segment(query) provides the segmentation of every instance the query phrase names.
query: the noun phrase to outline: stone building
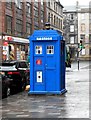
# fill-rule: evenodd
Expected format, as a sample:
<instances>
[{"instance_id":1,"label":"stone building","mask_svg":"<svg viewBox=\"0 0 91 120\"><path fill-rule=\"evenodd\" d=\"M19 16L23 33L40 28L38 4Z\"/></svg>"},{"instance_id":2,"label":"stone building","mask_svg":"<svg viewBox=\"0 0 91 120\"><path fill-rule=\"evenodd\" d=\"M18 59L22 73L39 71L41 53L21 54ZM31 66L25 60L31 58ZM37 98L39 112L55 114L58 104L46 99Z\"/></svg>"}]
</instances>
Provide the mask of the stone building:
<instances>
[{"instance_id":1,"label":"stone building","mask_svg":"<svg viewBox=\"0 0 91 120\"><path fill-rule=\"evenodd\" d=\"M79 53L79 55L80 59L84 60L89 59L90 56L88 55L91 54L90 51L90 44L89 46L91 32L90 29L90 17L89 6L81 6L77 3L79 2L77 2L76 6L69 6L65 7L63 14L64 12L64 35L66 43L67 46L69 47L72 59L76 60L77 58L77 51L81 50L80 49L79 46L80 48L80 41L82 41L83 47L83 48Z\"/></svg>"},{"instance_id":2,"label":"stone building","mask_svg":"<svg viewBox=\"0 0 91 120\"><path fill-rule=\"evenodd\" d=\"M65 8L63 12L64 14L64 26L63 24L64 28L63 26L64 31L64 35L63 33L66 43L66 45L69 50L71 54L71 58L74 59L76 59L77 54L78 42L78 20L77 11L75 6L69 6L65 7Z\"/></svg>"},{"instance_id":3,"label":"stone building","mask_svg":"<svg viewBox=\"0 0 91 120\"><path fill-rule=\"evenodd\" d=\"M82 50L79 55L80 57L80 59L88 60L89 58L90 56L91 58L91 45L89 44L90 42L91 37L90 39L91 35L91 22L90 24L91 19L91 15L89 11L89 8L86 8L84 7L78 10L78 42L79 44L81 39L84 48Z\"/></svg>"},{"instance_id":4,"label":"stone building","mask_svg":"<svg viewBox=\"0 0 91 120\"><path fill-rule=\"evenodd\" d=\"M63 7L59 1L55 0L48 0L47 4L46 2L47 6L47 11L46 9L47 13L47 22L49 22L51 26L50 25L51 29L55 29L61 34L63 34Z\"/></svg>"}]
</instances>

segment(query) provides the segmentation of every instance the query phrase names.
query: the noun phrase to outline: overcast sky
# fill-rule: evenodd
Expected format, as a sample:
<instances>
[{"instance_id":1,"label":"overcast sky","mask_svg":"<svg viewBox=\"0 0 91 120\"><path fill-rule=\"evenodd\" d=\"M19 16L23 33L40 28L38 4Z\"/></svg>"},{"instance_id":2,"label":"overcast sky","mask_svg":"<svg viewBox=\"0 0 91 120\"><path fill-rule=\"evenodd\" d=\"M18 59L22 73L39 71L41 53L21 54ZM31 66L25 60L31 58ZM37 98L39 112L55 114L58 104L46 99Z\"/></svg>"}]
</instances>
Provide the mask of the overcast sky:
<instances>
[{"instance_id":1,"label":"overcast sky","mask_svg":"<svg viewBox=\"0 0 91 120\"><path fill-rule=\"evenodd\" d=\"M75 5L77 0L64 0L60 0L60 2L63 6L74 5ZM89 3L91 0L78 0L79 1L79 5L89 5Z\"/></svg>"}]
</instances>

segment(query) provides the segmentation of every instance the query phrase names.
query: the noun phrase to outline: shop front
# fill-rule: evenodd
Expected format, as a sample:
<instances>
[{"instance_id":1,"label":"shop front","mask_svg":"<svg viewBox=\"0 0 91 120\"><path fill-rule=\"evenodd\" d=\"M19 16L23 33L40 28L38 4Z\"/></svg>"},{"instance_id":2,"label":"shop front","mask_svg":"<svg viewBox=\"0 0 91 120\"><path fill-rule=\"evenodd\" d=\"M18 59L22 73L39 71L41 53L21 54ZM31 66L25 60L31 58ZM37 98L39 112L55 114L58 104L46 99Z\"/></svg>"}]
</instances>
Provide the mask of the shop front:
<instances>
[{"instance_id":1,"label":"shop front","mask_svg":"<svg viewBox=\"0 0 91 120\"><path fill-rule=\"evenodd\" d=\"M30 40L21 38L9 36L5 36L5 38L4 38L2 43L3 43L2 58L4 61L7 60L25 60L27 57L29 45L29 41Z\"/></svg>"}]
</instances>

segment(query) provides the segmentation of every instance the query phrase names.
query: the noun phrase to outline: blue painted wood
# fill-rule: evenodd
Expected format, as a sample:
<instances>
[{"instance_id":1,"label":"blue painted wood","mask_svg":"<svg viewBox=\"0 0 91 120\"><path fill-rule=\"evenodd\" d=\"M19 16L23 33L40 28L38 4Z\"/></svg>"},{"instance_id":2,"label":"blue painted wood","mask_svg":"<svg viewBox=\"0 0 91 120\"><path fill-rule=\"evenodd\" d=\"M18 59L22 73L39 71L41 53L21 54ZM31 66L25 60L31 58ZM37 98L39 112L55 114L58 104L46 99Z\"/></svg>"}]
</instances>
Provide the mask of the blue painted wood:
<instances>
[{"instance_id":1,"label":"blue painted wood","mask_svg":"<svg viewBox=\"0 0 91 120\"><path fill-rule=\"evenodd\" d=\"M49 94L47 93L54 94L61 94L66 92L65 83L65 41L63 41L63 36L58 34L59 33L55 30L37 30L29 37L30 43L30 89L29 94ZM41 46L42 52L41 54L36 54L36 46ZM53 54L47 54L47 48L50 49L51 49L53 46L54 50ZM39 61L38 65L37 62L37 61ZM38 71L38 75L37 77L37 73ZM42 72L42 74L41 74L40 72ZM52 47L50 47L51 45ZM40 76L42 75L42 77ZM40 79L41 78L43 79Z\"/></svg>"}]
</instances>

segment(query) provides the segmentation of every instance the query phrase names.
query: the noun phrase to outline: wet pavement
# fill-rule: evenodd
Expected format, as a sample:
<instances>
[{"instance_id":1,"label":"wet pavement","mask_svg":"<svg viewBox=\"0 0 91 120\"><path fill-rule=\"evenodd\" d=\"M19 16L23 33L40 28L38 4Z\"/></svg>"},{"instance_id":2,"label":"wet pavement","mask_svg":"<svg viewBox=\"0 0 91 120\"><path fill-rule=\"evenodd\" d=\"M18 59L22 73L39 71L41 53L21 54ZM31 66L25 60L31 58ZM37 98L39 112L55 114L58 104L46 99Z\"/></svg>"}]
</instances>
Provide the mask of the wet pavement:
<instances>
[{"instance_id":1,"label":"wet pavement","mask_svg":"<svg viewBox=\"0 0 91 120\"><path fill-rule=\"evenodd\" d=\"M28 96L28 92L27 91L14 95L2 100L2 102L0 102L0 112L2 112L2 117L5 118L89 118L89 74L91 74L91 72L88 68L88 63L82 63L81 69L79 71L73 66L78 66L75 64L76 63L72 64L72 68L67 70L66 73L66 86L67 92L63 95L36 95Z\"/></svg>"}]
</instances>

